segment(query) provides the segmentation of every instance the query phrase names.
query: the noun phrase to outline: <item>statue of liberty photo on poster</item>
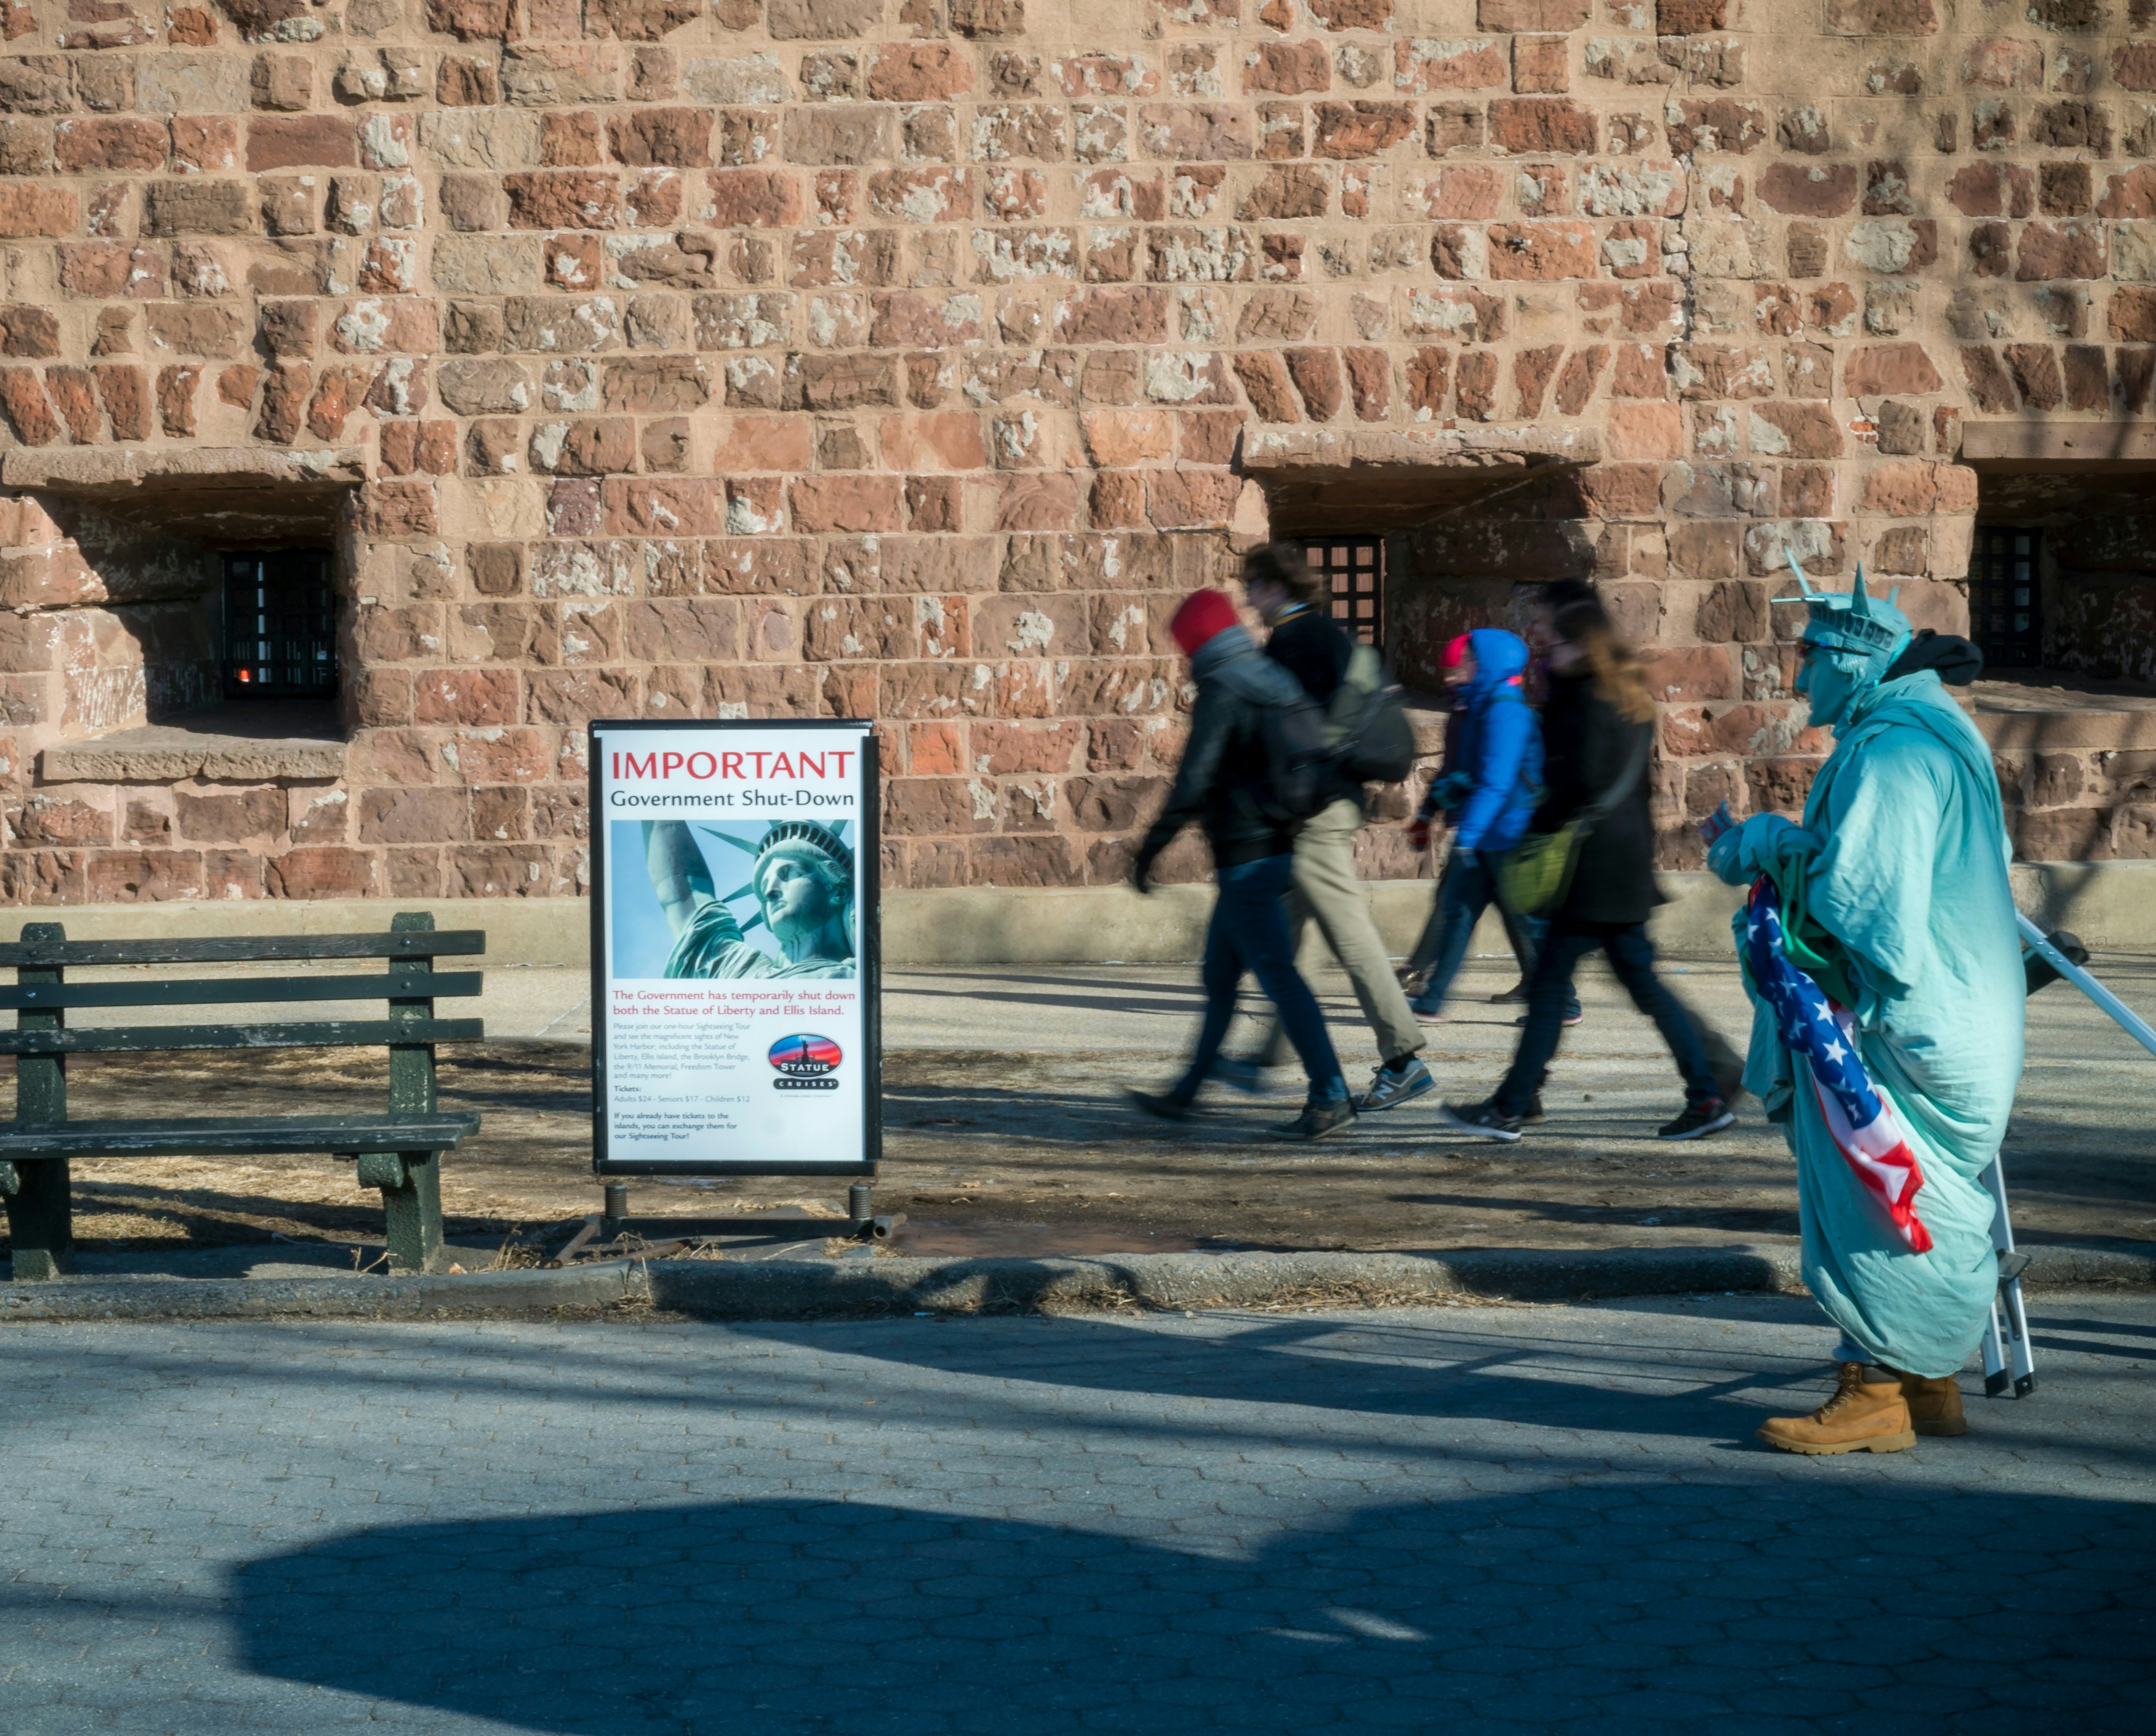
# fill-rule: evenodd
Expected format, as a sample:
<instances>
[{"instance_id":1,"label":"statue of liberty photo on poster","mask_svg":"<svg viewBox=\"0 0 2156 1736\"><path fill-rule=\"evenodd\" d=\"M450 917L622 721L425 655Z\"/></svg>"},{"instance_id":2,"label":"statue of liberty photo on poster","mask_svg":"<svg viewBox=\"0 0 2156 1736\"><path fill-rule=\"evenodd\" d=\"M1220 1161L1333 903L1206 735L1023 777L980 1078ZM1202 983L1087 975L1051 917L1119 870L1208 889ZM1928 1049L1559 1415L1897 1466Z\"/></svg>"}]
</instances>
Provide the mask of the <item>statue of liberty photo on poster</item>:
<instances>
[{"instance_id":1,"label":"statue of liberty photo on poster","mask_svg":"<svg viewBox=\"0 0 2156 1736\"><path fill-rule=\"evenodd\" d=\"M662 974L671 978L851 978L857 976L853 852L844 840L844 821L775 820L748 824L648 820L612 823L617 845L639 842L626 828L641 826L641 855L673 940ZM732 846L750 859L735 870L749 873L747 882L728 897L719 896L711 853L712 842ZM759 924L765 932L758 940L747 936Z\"/></svg>"},{"instance_id":2,"label":"statue of liberty photo on poster","mask_svg":"<svg viewBox=\"0 0 2156 1736\"><path fill-rule=\"evenodd\" d=\"M880 1147L880 1062L876 1012L876 757L870 726L851 719L593 722L591 728L595 1169L603 1174L872 1174Z\"/></svg>"}]
</instances>

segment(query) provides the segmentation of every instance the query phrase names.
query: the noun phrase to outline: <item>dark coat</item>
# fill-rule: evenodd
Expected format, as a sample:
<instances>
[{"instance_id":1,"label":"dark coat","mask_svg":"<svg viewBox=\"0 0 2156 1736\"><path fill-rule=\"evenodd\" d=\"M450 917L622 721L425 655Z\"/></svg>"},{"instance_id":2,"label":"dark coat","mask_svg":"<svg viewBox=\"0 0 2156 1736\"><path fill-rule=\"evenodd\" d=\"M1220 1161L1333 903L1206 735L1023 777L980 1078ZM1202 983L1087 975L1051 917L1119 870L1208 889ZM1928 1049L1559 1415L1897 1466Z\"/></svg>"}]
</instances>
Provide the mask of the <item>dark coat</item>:
<instances>
[{"instance_id":1,"label":"dark coat","mask_svg":"<svg viewBox=\"0 0 2156 1736\"><path fill-rule=\"evenodd\" d=\"M1629 723L1596 692L1593 675L1584 670L1550 672L1549 698L1542 718L1545 796L1531 824L1536 832L1553 832L1619 781L1639 745L1653 730L1652 722ZM1661 897L1653 872L1654 834L1650 807L1650 766L1643 768L1630 793L1597 824L1582 849L1566 898L1556 916L1591 924L1627 925L1645 922Z\"/></svg>"},{"instance_id":2,"label":"dark coat","mask_svg":"<svg viewBox=\"0 0 2156 1736\"><path fill-rule=\"evenodd\" d=\"M1266 656L1286 668L1321 707L1327 707L1345 678L1354 653L1354 641L1316 604L1303 604L1280 620L1269 634L1265 648Z\"/></svg>"},{"instance_id":3,"label":"dark coat","mask_svg":"<svg viewBox=\"0 0 2156 1736\"><path fill-rule=\"evenodd\" d=\"M1229 628L1201 647L1189 663L1199 691L1180 765L1162 813L1148 829L1133 865L1134 877L1142 880L1153 860L1187 823L1199 824L1211 845L1216 869L1292 852L1297 827L1266 819L1257 804L1270 793L1270 776L1264 733L1265 708L1300 700L1299 686L1284 668L1264 657L1240 626Z\"/></svg>"},{"instance_id":4,"label":"dark coat","mask_svg":"<svg viewBox=\"0 0 2156 1736\"><path fill-rule=\"evenodd\" d=\"M1356 649L1355 641L1316 604L1304 604L1284 619L1269 634L1264 654L1291 673L1321 709L1329 710L1347 675ZM1364 788L1336 769L1327 773L1328 801L1348 799L1363 805Z\"/></svg>"}]
</instances>

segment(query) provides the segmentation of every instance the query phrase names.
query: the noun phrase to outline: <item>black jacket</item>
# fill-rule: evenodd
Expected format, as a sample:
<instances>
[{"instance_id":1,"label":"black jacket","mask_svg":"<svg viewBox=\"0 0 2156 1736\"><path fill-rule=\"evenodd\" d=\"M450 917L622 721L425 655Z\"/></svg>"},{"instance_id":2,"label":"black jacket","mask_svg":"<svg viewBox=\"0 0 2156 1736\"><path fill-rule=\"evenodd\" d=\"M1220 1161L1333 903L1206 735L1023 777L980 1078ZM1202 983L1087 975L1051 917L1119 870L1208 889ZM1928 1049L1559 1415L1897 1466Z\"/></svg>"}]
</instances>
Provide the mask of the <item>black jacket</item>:
<instances>
[{"instance_id":1,"label":"black jacket","mask_svg":"<svg viewBox=\"0 0 2156 1736\"><path fill-rule=\"evenodd\" d=\"M1316 604L1303 604L1274 626L1265 645L1265 655L1287 669L1321 707L1327 707L1345 678L1354 653L1355 642Z\"/></svg>"},{"instance_id":2,"label":"black jacket","mask_svg":"<svg viewBox=\"0 0 2156 1736\"><path fill-rule=\"evenodd\" d=\"M1553 832L1617 783L1642 743L1650 742L1653 722L1628 722L1596 692L1592 673L1581 670L1550 672L1548 701L1543 716L1545 795L1530 825L1537 832ZM1630 792L1596 824L1581 850L1566 898L1555 915L1573 921L1594 924L1628 925L1645 922L1661 897L1653 874L1654 837L1649 794L1650 766L1643 766Z\"/></svg>"},{"instance_id":3,"label":"black jacket","mask_svg":"<svg viewBox=\"0 0 2156 1736\"><path fill-rule=\"evenodd\" d=\"M1199 823L1211 844L1216 869L1292 852L1296 827L1269 820L1259 811L1257 799L1270 788L1270 778L1263 736L1263 708L1300 697L1293 676L1263 656L1241 627L1222 632L1200 648L1190 662L1199 688L1182 761L1164 808L1145 836L1133 867L1139 880L1185 824Z\"/></svg>"},{"instance_id":4,"label":"black jacket","mask_svg":"<svg viewBox=\"0 0 2156 1736\"><path fill-rule=\"evenodd\" d=\"M1289 671L1321 709L1328 710L1348 672L1357 647L1354 640L1322 611L1322 604L1304 604L1272 629L1265 646L1265 655ZM1364 788L1336 770L1328 778L1328 800L1348 799L1363 805Z\"/></svg>"}]
</instances>

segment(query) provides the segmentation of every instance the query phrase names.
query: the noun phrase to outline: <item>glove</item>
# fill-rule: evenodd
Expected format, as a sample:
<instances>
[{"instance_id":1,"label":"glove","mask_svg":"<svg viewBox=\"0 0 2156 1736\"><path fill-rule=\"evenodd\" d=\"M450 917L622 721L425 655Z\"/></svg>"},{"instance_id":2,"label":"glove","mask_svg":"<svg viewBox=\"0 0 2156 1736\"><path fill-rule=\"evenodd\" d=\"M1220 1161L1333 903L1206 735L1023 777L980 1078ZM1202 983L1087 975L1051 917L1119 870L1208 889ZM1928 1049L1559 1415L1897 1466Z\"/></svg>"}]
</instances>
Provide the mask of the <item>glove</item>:
<instances>
[{"instance_id":1,"label":"glove","mask_svg":"<svg viewBox=\"0 0 2156 1736\"><path fill-rule=\"evenodd\" d=\"M1743 886L1756 877L1768 858L1799 852L1815 853L1822 845L1822 840L1776 814L1755 814L1719 835L1708 848L1708 868L1727 884Z\"/></svg>"},{"instance_id":2,"label":"glove","mask_svg":"<svg viewBox=\"0 0 2156 1736\"><path fill-rule=\"evenodd\" d=\"M1413 848L1419 852L1428 848L1431 840L1431 824L1427 819L1419 817L1409 821L1405 829L1409 841Z\"/></svg>"},{"instance_id":3,"label":"glove","mask_svg":"<svg viewBox=\"0 0 2156 1736\"><path fill-rule=\"evenodd\" d=\"M1440 807L1448 811L1460 807L1474 790L1474 781L1471 774L1455 770L1434 780L1430 792Z\"/></svg>"}]
</instances>

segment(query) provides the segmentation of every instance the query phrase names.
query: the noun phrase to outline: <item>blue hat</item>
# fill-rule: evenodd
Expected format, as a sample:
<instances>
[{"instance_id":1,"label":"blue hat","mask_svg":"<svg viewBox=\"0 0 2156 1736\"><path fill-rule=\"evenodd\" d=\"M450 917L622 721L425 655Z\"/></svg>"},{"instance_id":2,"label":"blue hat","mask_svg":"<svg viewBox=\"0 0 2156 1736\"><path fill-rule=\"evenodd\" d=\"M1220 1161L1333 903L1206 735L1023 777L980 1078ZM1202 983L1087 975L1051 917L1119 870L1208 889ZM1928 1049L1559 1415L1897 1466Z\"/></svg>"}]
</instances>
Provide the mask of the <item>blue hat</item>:
<instances>
[{"instance_id":1,"label":"blue hat","mask_svg":"<svg viewBox=\"0 0 2156 1736\"><path fill-rule=\"evenodd\" d=\"M1785 555L1800 587L1799 595L1772 599L1780 603L1803 602L1810 616L1804 639L1829 649L1873 655L1892 653L1911 635L1911 623L1894 603L1898 585L1881 601L1869 595L1861 562L1858 566L1852 590L1847 595L1821 591L1813 586L1792 552L1785 547Z\"/></svg>"}]
</instances>

